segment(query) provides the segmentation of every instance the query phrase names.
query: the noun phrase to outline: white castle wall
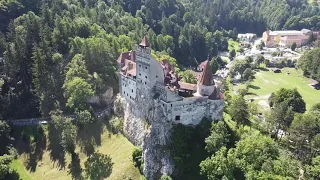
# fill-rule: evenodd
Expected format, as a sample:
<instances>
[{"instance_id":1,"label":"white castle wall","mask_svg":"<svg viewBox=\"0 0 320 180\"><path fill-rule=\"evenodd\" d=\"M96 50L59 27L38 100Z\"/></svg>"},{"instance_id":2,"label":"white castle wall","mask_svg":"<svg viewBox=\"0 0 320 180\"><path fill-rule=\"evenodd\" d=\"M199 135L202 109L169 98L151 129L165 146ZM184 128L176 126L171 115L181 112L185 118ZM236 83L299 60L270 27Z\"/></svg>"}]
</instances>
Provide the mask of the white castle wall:
<instances>
[{"instance_id":1,"label":"white castle wall","mask_svg":"<svg viewBox=\"0 0 320 180\"><path fill-rule=\"evenodd\" d=\"M123 75L121 75L121 81L119 82L123 83L121 85L121 97L123 97L127 100L133 102L136 98L136 80L131 77L127 76L127 77Z\"/></svg>"},{"instance_id":2,"label":"white castle wall","mask_svg":"<svg viewBox=\"0 0 320 180\"><path fill-rule=\"evenodd\" d=\"M208 96L211 95L215 87L214 85L210 86L206 86L198 84L197 85L197 92L202 95L204 96Z\"/></svg>"},{"instance_id":3,"label":"white castle wall","mask_svg":"<svg viewBox=\"0 0 320 180\"><path fill-rule=\"evenodd\" d=\"M184 98L183 100L174 102L168 103L163 102L165 107L167 111L167 115L170 120L175 123L180 123L186 125L195 125L199 124L201 120L205 117L210 118L210 120L221 120L224 105L224 101L222 100L210 100L206 98L208 97L192 97L188 98Z\"/></svg>"},{"instance_id":4,"label":"white castle wall","mask_svg":"<svg viewBox=\"0 0 320 180\"><path fill-rule=\"evenodd\" d=\"M157 62L151 55L150 58L150 69L151 67L150 73L151 87L153 87L154 86L157 81L158 83L163 85L164 83L164 72L162 67L159 62Z\"/></svg>"}]
</instances>

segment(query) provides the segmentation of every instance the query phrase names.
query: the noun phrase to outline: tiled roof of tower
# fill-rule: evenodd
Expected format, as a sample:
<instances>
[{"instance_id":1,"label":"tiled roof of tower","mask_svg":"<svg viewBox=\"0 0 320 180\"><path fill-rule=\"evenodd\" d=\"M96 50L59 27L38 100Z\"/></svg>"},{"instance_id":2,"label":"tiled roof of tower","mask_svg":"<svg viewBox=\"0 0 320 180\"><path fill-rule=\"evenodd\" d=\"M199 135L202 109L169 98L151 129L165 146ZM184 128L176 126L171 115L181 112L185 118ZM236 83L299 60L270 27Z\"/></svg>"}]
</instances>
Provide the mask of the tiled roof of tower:
<instances>
[{"instance_id":1,"label":"tiled roof of tower","mask_svg":"<svg viewBox=\"0 0 320 180\"><path fill-rule=\"evenodd\" d=\"M207 64L208 60L207 60L203 62L199 65L199 67L204 69L205 65Z\"/></svg>"},{"instance_id":2,"label":"tiled roof of tower","mask_svg":"<svg viewBox=\"0 0 320 180\"><path fill-rule=\"evenodd\" d=\"M205 61L203 70L200 75L198 80L198 84L206 86L211 86L212 84L213 75L212 72L211 67L209 61Z\"/></svg>"},{"instance_id":3,"label":"tiled roof of tower","mask_svg":"<svg viewBox=\"0 0 320 180\"><path fill-rule=\"evenodd\" d=\"M145 47L151 47L149 42L146 36L144 36L144 37L140 44L138 45Z\"/></svg>"}]
</instances>

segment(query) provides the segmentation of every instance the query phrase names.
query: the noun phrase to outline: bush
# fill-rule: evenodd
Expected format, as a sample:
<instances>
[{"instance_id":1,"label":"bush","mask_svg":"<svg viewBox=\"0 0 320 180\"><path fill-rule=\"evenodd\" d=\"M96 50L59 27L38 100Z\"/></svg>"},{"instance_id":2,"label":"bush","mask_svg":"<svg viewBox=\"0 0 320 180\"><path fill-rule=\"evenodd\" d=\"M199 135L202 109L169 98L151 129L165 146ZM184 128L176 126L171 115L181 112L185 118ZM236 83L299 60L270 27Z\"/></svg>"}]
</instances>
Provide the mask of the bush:
<instances>
[{"instance_id":1,"label":"bush","mask_svg":"<svg viewBox=\"0 0 320 180\"><path fill-rule=\"evenodd\" d=\"M172 180L172 178L170 176L166 175L162 175L160 180Z\"/></svg>"},{"instance_id":2,"label":"bush","mask_svg":"<svg viewBox=\"0 0 320 180\"><path fill-rule=\"evenodd\" d=\"M142 152L141 148L135 148L133 152L132 153L132 158L134 166L138 168L141 174L143 171L144 166L142 156Z\"/></svg>"},{"instance_id":3,"label":"bush","mask_svg":"<svg viewBox=\"0 0 320 180\"><path fill-rule=\"evenodd\" d=\"M113 133L120 133L118 132L122 133L123 131L123 120L118 117L115 117L115 116L111 118L109 122L110 125Z\"/></svg>"}]
</instances>

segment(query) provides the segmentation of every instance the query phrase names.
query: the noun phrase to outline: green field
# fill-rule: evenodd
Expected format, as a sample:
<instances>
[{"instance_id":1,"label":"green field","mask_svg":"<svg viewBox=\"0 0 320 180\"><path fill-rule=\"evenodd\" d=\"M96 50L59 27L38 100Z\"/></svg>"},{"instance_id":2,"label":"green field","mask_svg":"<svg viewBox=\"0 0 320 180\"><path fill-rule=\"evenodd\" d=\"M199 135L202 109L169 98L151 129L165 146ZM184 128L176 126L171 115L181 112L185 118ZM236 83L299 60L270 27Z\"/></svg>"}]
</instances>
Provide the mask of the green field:
<instances>
[{"instance_id":1,"label":"green field","mask_svg":"<svg viewBox=\"0 0 320 180\"><path fill-rule=\"evenodd\" d=\"M274 73L270 70L266 71L267 70L260 70L256 72L254 81L249 86L249 93L248 98L254 98L258 100L267 100L271 93L276 91L282 88L297 88L298 92L302 95L303 98L306 103L308 110L313 105L320 102L320 90L316 90L312 88L308 85L309 79L305 78L302 74L302 72L298 71L293 68L283 68L281 73ZM287 74L288 71L291 74Z\"/></svg>"},{"instance_id":2,"label":"green field","mask_svg":"<svg viewBox=\"0 0 320 180\"><path fill-rule=\"evenodd\" d=\"M125 179L129 177L132 179L137 179L141 176L137 168L134 167L131 158L134 145L129 142L124 136L120 134L117 135L110 133L106 128L101 136L101 146L96 147L96 149L99 153L108 154L110 155L114 164L113 166L112 173L108 179L115 180ZM23 153L19 156L18 160L14 160L11 164L11 167L15 169L19 173L21 180L39 180L37 179L46 180L72 180L71 175L68 174L69 169L68 166L71 161L70 155L68 154L65 155L65 160L66 164L64 168L59 168L58 163L51 160L50 151L45 150L36 165L35 171L32 172L26 169L28 158L30 155L27 153ZM81 165L84 170L84 163L88 157L81 152L79 146L76 150L76 153L79 153L79 157L81 161Z\"/></svg>"},{"instance_id":3,"label":"green field","mask_svg":"<svg viewBox=\"0 0 320 180\"><path fill-rule=\"evenodd\" d=\"M235 49L236 52L239 48L239 45L240 43L231 39L229 39L228 42L228 51L232 51L230 50Z\"/></svg>"}]
</instances>

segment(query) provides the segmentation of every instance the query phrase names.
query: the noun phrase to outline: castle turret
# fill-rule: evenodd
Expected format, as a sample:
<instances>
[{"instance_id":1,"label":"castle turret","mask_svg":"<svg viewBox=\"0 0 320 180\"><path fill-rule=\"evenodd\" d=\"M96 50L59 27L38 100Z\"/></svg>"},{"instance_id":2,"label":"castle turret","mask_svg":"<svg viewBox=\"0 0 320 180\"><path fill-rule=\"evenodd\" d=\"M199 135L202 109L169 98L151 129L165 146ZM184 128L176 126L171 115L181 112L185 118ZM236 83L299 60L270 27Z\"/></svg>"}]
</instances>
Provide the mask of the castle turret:
<instances>
[{"instance_id":1,"label":"castle turret","mask_svg":"<svg viewBox=\"0 0 320 180\"><path fill-rule=\"evenodd\" d=\"M138 45L145 48L149 47L150 48L151 47L149 42L146 36L144 36L144 37L140 44Z\"/></svg>"},{"instance_id":2,"label":"castle turret","mask_svg":"<svg viewBox=\"0 0 320 180\"><path fill-rule=\"evenodd\" d=\"M163 69L160 63L155 60L151 55L151 46L149 42L147 37L145 36L139 45L136 45L136 64L137 70L136 74L137 79L137 83L144 86L143 88L153 88L153 87L157 82L161 84L165 83L164 82L164 74Z\"/></svg>"},{"instance_id":3,"label":"castle turret","mask_svg":"<svg viewBox=\"0 0 320 180\"><path fill-rule=\"evenodd\" d=\"M147 85L150 83L150 73L151 75L150 69L150 65L151 51L150 44L146 36L145 36L139 45L136 45L136 50L137 76L136 76L138 81L137 82L142 84Z\"/></svg>"},{"instance_id":4,"label":"castle turret","mask_svg":"<svg viewBox=\"0 0 320 180\"><path fill-rule=\"evenodd\" d=\"M203 70L200 75L198 79L197 86L197 93L202 96L207 96L211 95L215 88L214 84L213 77L212 69L210 65L210 60L209 62L208 60L203 63Z\"/></svg>"}]
</instances>

